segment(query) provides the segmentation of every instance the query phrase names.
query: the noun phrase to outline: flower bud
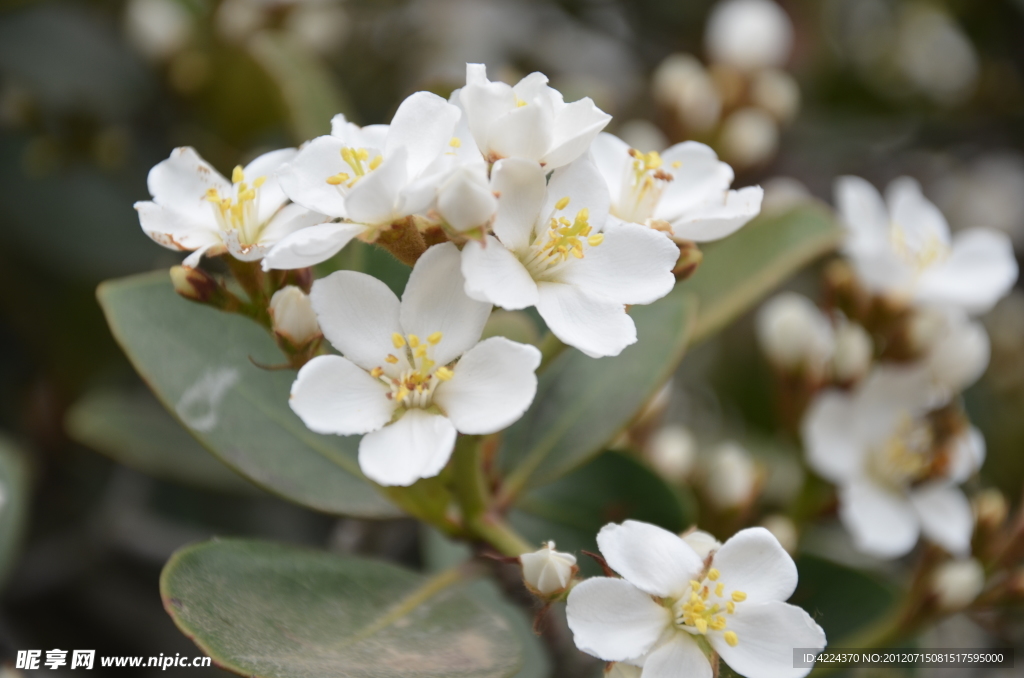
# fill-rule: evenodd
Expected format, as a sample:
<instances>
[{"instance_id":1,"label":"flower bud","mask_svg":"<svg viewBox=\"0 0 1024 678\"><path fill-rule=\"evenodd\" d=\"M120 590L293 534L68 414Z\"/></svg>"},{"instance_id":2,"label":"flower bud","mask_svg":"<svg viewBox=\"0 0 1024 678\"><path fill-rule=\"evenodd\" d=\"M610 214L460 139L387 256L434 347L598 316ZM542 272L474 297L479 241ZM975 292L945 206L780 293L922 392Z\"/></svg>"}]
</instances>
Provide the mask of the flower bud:
<instances>
[{"instance_id":1,"label":"flower bud","mask_svg":"<svg viewBox=\"0 0 1024 678\"><path fill-rule=\"evenodd\" d=\"M871 336L858 324L850 322L842 322L835 333L835 350L832 361L833 373L837 381L844 383L858 380L868 372L872 363L874 348Z\"/></svg>"},{"instance_id":2,"label":"flower bud","mask_svg":"<svg viewBox=\"0 0 1024 678\"><path fill-rule=\"evenodd\" d=\"M734 111L724 122L721 129L719 142L724 160L741 168L750 168L766 162L775 154L779 144L779 131L775 119L761 108L747 107Z\"/></svg>"},{"instance_id":3,"label":"flower bud","mask_svg":"<svg viewBox=\"0 0 1024 678\"><path fill-rule=\"evenodd\" d=\"M193 32L192 19L188 11L183 4L175 0L130 0L125 7L124 26L126 37L144 56L155 61L164 61L180 51L189 40Z\"/></svg>"},{"instance_id":4,"label":"flower bud","mask_svg":"<svg viewBox=\"0 0 1024 678\"><path fill-rule=\"evenodd\" d=\"M621 662L609 663L605 668L604 673L604 678L641 678L642 668Z\"/></svg>"},{"instance_id":5,"label":"flower bud","mask_svg":"<svg viewBox=\"0 0 1024 678\"><path fill-rule=\"evenodd\" d=\"M676 111L682 123L693 132L703 132L709 130L718 122L721 112L722 104L713 79L700 62L693 55L683 54L672 54L661 63L653 74L652 85L654 97L660 104Z\"/></svg>"},{"instance_id":6,"label":"flower bud","mask_svg":"<svg viewBox=\"0 0 1024 678\"><path fill-rule=\"evenodd\" d=\"M694 274L702 262L703 258L703 254L696 243L684 240L676 242L679 250L679 256L672 272L676 279L680 281L685 280Z\"/></svg>"},{"instance_id":7,"label":"flower bud","mask_svg":"<svg viewBox=\"0 0 1024 678\"><path fill-rule=\"evenodd\" d=\"M938 606L943 610L952 611L963 609L972 603L984 587L985 581L984 569L976 559L964 559L944 562L936 568L932 576L931 587L936 597Z\"/></svg>"},{"instance_id":8,"label":"flower bud","mask_svg":"<svg viewBox=\"0 0 1024 678\"><path fill-rule=\"evenodd\" d=\"M737 509L747 504L753 497L757 484L757 470L754 462L749 453L736 443L731 441L720 444L710 455L705 482L705 489L709 500L721 510Z\"/></svg>"},{"instance_id":9,"label":"flower bud","mask_svg":"<svg viewBox=\"0 0 1024 678\"><path fill-rule=\"evenodd\" d=\"M303 346L322 335L309 298L299 287L289 285L277 291L271 299L269 310L272 319L274 332L287 340L297 347Z\"/></svg>"},{"instance_id":10,"label":"flower bud","mask_svg":"<svg viewBox=\"0 0 1024 678\"><path fill-rule=\"evenodd\" d=\"M928 355L927 360L936 382L954 392L960 391L977 381L987 368L990 357L990 345L987 333L980 323L963 318L951 325L949 333L933 345Z\"/></svg>"},{"instance_id":11,"label":"flower bud","mask_svg":"<svg viewBox=\"0 0 1024 678\"><path fill-rule=\"evenodd\" d=\"M978 528L997 529L1002 526L1008 515L1009 509L1006 499L998 489L988 488L977 493L972 500L972 506Z\"/></svg>"},{"instance_id":12,"label":"flower bud","mask_svg":"<svg viewBox=\"0 0 1024 678\"><path fill-rule=\"evenodd\" d=\"M779 369L794 372L804 370L816 375L821 373L834 348L833 332L827 319L809 299L796 293L786 292L773 297L759 310L756 320L756 330L758 341L770 361Z\"/></svg>"},{"instance_id":13,"label":"flower bud","mask_svg":"<svg viewBox=\"0 0 1024 678\"><path fill-rule=\"evenodd\" d=\"M791 519L784 515L780 514L772 514L764 518L761 523L761 526L767 529L778 541L783 548L790 554L795 554L799 539L799 534L795 524Z\"/></svg>"},{"instance_id":14,"label":"flower bud","mask_svg":"<svg viewBox=\"0 0 1024 678\"><path fill-rule=\"evenodd\" d=\"M669 482L676 483L682 482L692 471L696 458L696 451L697 447L695 438L687 427L676 424L670 424L660 428L652 435L648 444L647 455L649 462L656 471Z\"/></svg>"},{"instance_id":15,"label":"flower bud","mask_svg":"<svg viewBox=\"0 0 1024 678\"><path fill-rule=\"evenodd\" d=\"M726 0L714 6L706 27L705 40L709 58L713 61L727 63L742 69L754 69L782 65L789 57L793 39L793 27L790 18L780 6L771 0Z\"/></svg>"},{"instance_id":16,"label":"flower bud","mask_svg":"<svg viewBox=\"0 0 1024 678\"><path fill-rule=\"evenodd\" d=\"M497 210L497 201L488 184L485 174L469 166L462 166L455 170L439 189L437 200L437 210L444 220L456 231L465 232L488 224Z\"/></svg>"},{"instance_id":17,"label":"flower bud","mask_svg":"<svg viewBox=\"0 0 1024 678\"><path fill-rule=\"evenodd\" d=\"M548 541L539 551L521 555L520 560L523 571L524 583L536 594L546 598L559 595L566 589L578 570L575 557L571 554L554 551L556 544L552 541Z\"/></svg>"},{"instance_id":18,"label":"flower bud","mask_svg":"<svg viewBox=\"0 0 1024 678\"><path fill-rule=\"evenodd\" d=\"M770 69L761 72L756 76L752 85L751 98L756 105L768 111L781 123L789 122L796 116L800 107L800 89L795 79L787 72L775 69Z\"/></svg>"},{"instance_id":19,"label":"flower bud","mask_svg":"<svg viewBox=\"0 0 1024 678\"><path fill-rule=\"evenodd\" d=\"M171 266L170 275L173 287L178 294L190 300L200 302L208 302L220 287L216 280L209 274L202 270L185 266Z\"/></svg>"},{"instance_id":20,"label":"flower bud","mask_svg":"<svg viewBox=\"0 0 1024 678\"><path fill-rule=\"evenodd\" d=\"M721 547L722 543L709 533L701 530L694 530L681 536L683 540L703 559Z\"/></svg>"}]
</instances>

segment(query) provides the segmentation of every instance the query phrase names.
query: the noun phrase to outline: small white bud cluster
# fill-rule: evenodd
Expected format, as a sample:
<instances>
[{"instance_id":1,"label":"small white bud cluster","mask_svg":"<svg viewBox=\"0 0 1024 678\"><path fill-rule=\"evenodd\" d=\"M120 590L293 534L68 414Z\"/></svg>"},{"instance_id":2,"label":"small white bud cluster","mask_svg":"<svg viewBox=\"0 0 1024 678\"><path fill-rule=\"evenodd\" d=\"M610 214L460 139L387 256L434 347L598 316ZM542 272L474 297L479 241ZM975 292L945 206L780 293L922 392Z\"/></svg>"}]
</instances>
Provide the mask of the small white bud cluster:
<instances>
[{"instance_id":1,"label":"small white bud cluster","mask_svg":"<svg viewBox=\"0 0 1024 678\"><path fill-rule=\"evenodd\" d=\"M522 566L524 581L531 590L543 597L554 597L564 592L578 571L576 558L572 554L555 551L555 542L549 541L538 551L521 555L520 560Z\"/></svg>"},{"instance_id":2,"label":"small white bud cluster","mask_svg":"<svg viewBox=\"0 0 1024 678\"><path fill-rule=\"evenodd\" d=\"M298 287L290 285L277 291L271 299L269 310L273 323L274 332L298 347L303 346L321 336L319 325L309 297Z\"/></svg>"}]
</instances>

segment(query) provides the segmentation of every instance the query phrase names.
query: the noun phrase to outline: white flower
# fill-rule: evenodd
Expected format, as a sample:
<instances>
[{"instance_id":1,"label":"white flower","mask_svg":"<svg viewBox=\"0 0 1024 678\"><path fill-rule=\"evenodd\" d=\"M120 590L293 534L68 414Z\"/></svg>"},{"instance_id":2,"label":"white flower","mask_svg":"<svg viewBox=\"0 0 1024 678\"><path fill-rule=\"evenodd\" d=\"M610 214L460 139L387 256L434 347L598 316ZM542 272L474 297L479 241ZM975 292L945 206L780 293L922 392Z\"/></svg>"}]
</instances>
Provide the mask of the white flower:
<instances>
[{"instance_id":1,"label":"white flower","mask_svg":"<svg viewBox=\"0 0 1024 678\"><path fill-rule=\"evenodd\" d=\"M259 156L245 167L236 167L229 182L200 157L193 148L183 147L174 150L169 157L152 168L148 176L148 187L154 201L135 202L143 231L156 242L170 249L194 252L182 263L195 268L203 254L214 256L227 251L238 260L253 261L262 258L273 245L289 234L324 222L327 217L296 204L290 204L274 175L279 167L295 156L295 149L282 149Z\"/></svg>"},{"instance_id":2,"label":"white flower","mask_svg":"<svg viewBox=\"0 0 1024 678\"><path fill-rule=\"evenodd\" d=\"M417 91L399 106L390 125L373 125L361 128L337 115L332 122L332 133L312 140L301 149L294 160L280 170L279 177L283 189L294 202L346 222L325 224L296 234L280 243L263 262L266 269L289 269L309 266L326 260L342 249L352 238L360 235L371 239L382 229L405 217L422 212L435 198L437 178L430 172L438 158L450 149L460 111L437 95Z\"/></svg>"},{"instance_id":3,"label":"white flower","mask_svg":"<svg viewBox=\"0 0 1024 678\"><path fill-rule=\"evenodd\" d=\"M755 69L781 65L788 59L793 39L793 26L786 12L772 0L725 0L714 7L706 27L705 40L710 61L728 64L741 69Z\"/></svg>"},{"instance_id":4,"label":"white flower","mask_svg":"<svg viewBox=\"0 0 1024 678\"><path fill-rule=\"evenodd\" d=\"M479 167L472 165L461 165L453 170L438 188L436 207L438 213L453 230L465 233L475 228L482 228L488 226L494 217L497 210L497 199L491 190L486 173L486 169L481 163Z\"/></svg>"},{"instance_id":5,"label":"white flower","mask_svg":"<svg viewBox=\"0 0 1024 678\"><path fill-rule=\"evenodd\" d=\"M750 502L756 489L758 480L758 472L753 460L748 452L738 444L732 441L726 441L715 448L709 454L705 487L709 500L722 511L741 507Z\"/></svg>"},{"instance_id":6,"label":"white flower","mask_svg":"<svg viewBox=\"0 0 1024 678\"><path fill-rule=\"evenodd\" d=\"M589 96L567 105L558 91L547 86L547 77L537 71L527 76L514 86L488 81L484 64L467 64L466 84L459 92L461 107L465 112L469 129L484 158L491 163L504 158L520 158L538 162L549 170L569 164L585 153L593 139L611 121L611 116L598 109Z\"/></svg>"},{"instance_id":7,"label":"white flower","mask_svg":"<svg viewBox=\"0 0 1024 678\"><path fill-rule=\"evenodd\" d=\"M284 337L297 346L302 346L321 334L317 319L309 297L299 288L293 285L288 285L274 293L270 302L269 311L273 324L274 332Z\"/></svg>"},{"instance_id":8,"label":"white flower","mask_svg":"<svg viewBox=\"0 0 1024 678\"><path fill-rule=\"evenodd\" d=\"M788 371L804 370L813 375L821 376L835 349L835 336L828 318L805 296L792 292L784 292L773 297L759 309L756 318L756 333L759 344L771 362L780 369Z\"/></svg>"},{"instance_id":9,"label":"white flower","mask_svg":"<svg viewBox=\"0 0 1024 678\"><path fill-rule=\"evenodd\" d=\"M569 584L578 569L576 565L576 558L572 554L555 551L555 542L549 541L538 551L521 555L520 560L522 566L524 580L527 585L542 595L547 596L563 591Z\"/></svg>"},{"instance_id":10,"label":"white flower","mask_svg":"<svg viewBox=\"0 0 1024 678\"><path fill-rule=\"evenodd\" d=\"M561 340L592 357L616 355L636 340L636 327L625 311L626 304L648 304L671 292L675 280L671 270L678 257L678 248L660 234L635 224L606 224L608 213L608 193L590 157L585 156L553 172L548 183L545 169L532 160L508 159L494 164L491 187L500 196L493 231L483 242L469 242L463 250L462 267L468 296L512 310L535 306L551 331Z\"/></svg>"},{"instance_id":11,"label":"white flower","mask_svg":"<svg viewBox=\"0 0 1024 678\"><path fill-rule=\"evenodd\" d=\"M698 530L692 530L680 536L697 554L702 560L706 559L711 553L719 549L723 545L715 537L706 531Z\"/></svg>"},{"instance_id":12,"label":"white flower","mask_svg":"<svg viewBox=\"0 0 1024 678\"><path fill-rule=\"evenodd\" d=\"M836 203L848 231L844 251L853 263L860 279L870 291L914 303L956 306L972 314L985 313L1009 290L1017 279L1018 269L1010 241L1004 233L989 228L974 228L961 231L951 237L947 222L939 210L922 195L919 183L908 177L897 179L888 186L885 203L873 186L859 177L846 176L836 181Z\"/></svg>"},{"instance_id":13,"label":"white flower","mask_svg":"<svg viewBox=\"0 0 1024 678\"><path fill-rule=\"evenodd\" d=\"M963 482L981 466L985 452L984 438L974 427L952 435L936 429L926 416L939 401L927 369L878 367L852 392L826 391L818 396L807 411L802 429L808 462L818 474L838 485L841 519L862 551L881 557L899 557L912 549L920 532L953 554L968 551L973 527L971 507L956 483Z\"/></svg>"},{"instance_id":14,"label":"white flower","mask_svg":"<svg viewBox=\"0 0 1024 678\"><path fill-rule=\"evenodd\" d=\"M729 190L734 173L727 163L720 162L712 149L698 142L686 142L672 146L661 154L656 152L640 153L611 134L603 133L598 136L592 147L593 158L611 194L611 214L620 221L649 225L654 221L668 222L673 237L698 242L717 240L733 233L759 213L764 191L759 187L748 187L738 190Z\"/></svg>"},{"instance_id":15,"label":"white flower","mask_svg":"<svg viewBox=\"0 0 1024 678\"><path fill-rule=\"evenodd\" d=\"M991 349L988 335L982 323L970 319L965 313L955 308L928 308L917 311L910 322L911 343L923 354L924 362L932 374L936 385L951 396L970 386L983 374L989 363Z\"/></svg>"},{"instance_id":16,"label":"white flower","mask_svg":"<svg viewBox=\"0 0 1024 678\"><path fill-rule=\"evenodd\" d=\"M793 647L824 648L826 635L804 610L784 602L793 592L798 581L795 563L765 528L748 528L735 534L711 556L709 566L682 538L650 524L626 520L622 525L610 524L601 529L597 539L602 555L622 579L602 577L589 579L575 586L568 597L567 620L578 649L601 659L643 666L643 678L711 678L713 670L703 648L710 646L736 673L749 678L800 678L811 670L793 667Z\"/></svg>"},{"instance_id":17,"label":"white flower","mask_svg":"<svg viewBox=\"0 0 1024 678\"><path fill-rule=\"evenodd\" d=\"M985 584L985 574L984 569L978 561L972 558L968 559L947 561L939 565L932 575L931 588L941 609L948 611L960 610L971 604L981 592Z\"/></svg>"},{"instance_id":18,"label":"white flower","mask_svg":"<svg viewBox=\"0 0 1024 678\"><path fill-rule=\"evenodd\" d=\"M325 337L345 356L318 356L301 368L291 391L291 407L310 429L319 433L345 435L364 434L359 447L359 464L366 476L383 485L410 485L418 479L437 475L450 458L457 432L486 435L503 429L519 418L532 401L538 384L534 372L540 361L539 350L498 337L478 341L492 306L467 298L459 268L459 252L453 244L447 243L429 248L416 263L401 301L381 281L362 273L342 270L314 283L311 299Z\"/></svg>"}]
</instances>

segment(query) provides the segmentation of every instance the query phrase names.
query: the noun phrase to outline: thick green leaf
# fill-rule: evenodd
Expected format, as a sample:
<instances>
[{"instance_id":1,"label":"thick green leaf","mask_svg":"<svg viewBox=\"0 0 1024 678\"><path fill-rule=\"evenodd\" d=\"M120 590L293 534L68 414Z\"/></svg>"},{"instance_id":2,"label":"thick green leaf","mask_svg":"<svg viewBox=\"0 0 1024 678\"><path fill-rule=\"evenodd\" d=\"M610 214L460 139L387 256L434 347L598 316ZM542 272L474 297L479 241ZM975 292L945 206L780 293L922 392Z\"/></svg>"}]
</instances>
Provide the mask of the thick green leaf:
<instances>
[{"instance_id":1,"label":"thick green leaf","mask_svg":"<svg viewBox=\"0 0 1024 678\"><path fill-rule=\"evenodd\" d=\"M690 343L697 343L720 330L759 301L792 274L838 245L841 232L833 217L823 206L807 204L777 216L759 217L732 236L703 247L704 260L692 278L677 286L673 294L694 293L699 301L699 310Z\"/></svg>"},{"instance_id":2,"label":"thick green leaf","mask_svg":"<svg viewBox=\"0 0 1024 678\"><path fill-rule=\"evenodd\" d=\"M202 543L179 550L166 565L160 580L163 603L179 628L220 666L247 676L291 678L342 676L347 678L432 677L499 678L515 675L521 662L519 643L505 618L468 596L458 585L463 577L456 569L428 578L384 562L338 556L265 542L230 540Z\"/></svg>"},{"instance_id":3,"label":"thick green leaf","mask_svg":"<svg viewBox=\"0 0 1024 678\"><path fill-rule=\"evenodd\" d=\"M649 306L634 306L629 313L637 326L638 342L615 357L592 359L575 350L567 350L542 373L535 401L524 415L504 436L501 463L508 475L504 492L514 494L527 487L550 483L583 464L603 449L615 435L625 428L655 392L676 369L688 342L696 307L692 295L675 292Z\"/></svg>"},{"instance_id":4,"label":"thick green leaf","mask_svg":"<svg viewBox=\"0 0 1024 678\"><path fill-rule=\"evenodd\" d=\"M28 470L24 459L19 450L6 438L0 436L0 584L4 583L14 565L21 543L28 518L29 484Z\"/></svg>"},{"instance_id":5,"label":"thick green leaf","mask_svg":"<svg viewBox=\"0 0 1024 678\"><path fill-rule=\"evenodd\" d=\"M285 32L262 31L248 44L252 55L276 83L286 104L294 136L300 142L330 132L330 121L335 114L351 112L344 97L329 71L321 61L294 36Z\"/></svg>"},{"instance_id":6,"label":"thick green leaf","mask_svg":"<svg viewBox=\"0 0 1024 678\"><path fill-rule=\"evenodd\" d=\"M799 586L789 602L804 608L825 631L830 644L837 645L890 610L897 600L896 595L892 588L870 575L815 556L803 555L797 559L799 575Z\"/></svg>"},{"instance_id":7,"label":"thick green leaf","mask_svg":"<svg viewBox=\"0 0 1024 678\"><path fill-rule=\"evenodd\" d=\"M110 457L120 463L154 477L219 491L250 493L258 490L212 455L147 392L109 389L100 389L86 394L67 412L64 428L72 439Z\"/></svg>"},{"instance_id":8,"label":"thick green leaf","mask_svg":"<svg viewBox=\"0 0 1024 678\"><path fill-rule=\"evenodd\" d=\"M248 318L225 313L184 300L173 291L166 271L102 283L97 293L113 333L135 367L160 400L193 435L219 459L260 486L287 499L321 511L367 517L392 517L400 514L360 473L356 457L356 439L313 434L288 407L289 390L295 375L291 370L270 371L258 368L250 360L271 365L283 362L283 357L268 334Z\"/></svg>"},{"instance_id":9,"label":"thick green leaf","mask_svg":"<svg viewBox=\"0 0 1024 678\"><path fill-rule=\"evenodd\" d=\"M608 522L619 522L628 518L653 523L675 532L679 532L696 523L695 503L692 498L669 486L655 473L633 457L615 452L605 452L583 467L551 484L533 489L522 497L509 517L511 525L531 542L538 544L553 539L560 550L579 552L582 548L596 553L596 533ZM589 559L579 558L586 574L600 574Z\"/></svg>"}]
</instances>

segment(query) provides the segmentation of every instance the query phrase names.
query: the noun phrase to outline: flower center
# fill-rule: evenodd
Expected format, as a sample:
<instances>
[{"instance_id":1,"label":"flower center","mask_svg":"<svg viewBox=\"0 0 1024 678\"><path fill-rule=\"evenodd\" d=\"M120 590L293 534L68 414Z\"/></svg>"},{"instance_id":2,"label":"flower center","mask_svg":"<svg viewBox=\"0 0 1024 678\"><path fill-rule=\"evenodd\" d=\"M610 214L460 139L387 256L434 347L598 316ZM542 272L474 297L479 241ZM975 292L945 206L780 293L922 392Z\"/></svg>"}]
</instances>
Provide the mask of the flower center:
<instances>
[{"instance_id":1,"label":"flower center","mask_svg":"<svg viewBox=\"0 0 1024 678\"><path fill-rule=\"evenodd\" d=\"M722 633L725 641L731 646L736 646L739 641L736 631L728 630L728 616L734 614L738 604L746 600L747 593L734 589L727 597L725 583L719 582L720 572L712 567L702 581L690 580L690 592L674 603L672 607L677 628L694 635L706 635L711 631Z\"/></svg>"},{"instance_id":2,"label":"flower center","mask_svg":"<svg viewBox=\"0 0 1024 678\"><path fill-rule=\"evenodd\" d=\"M585 208L579 210L571 222L566 216L557 216L557 212L563 212L571 200L567 197L563 197L556 203L554 211L548 221L548 230L536 236L522 261L535 280L550 278L571 257L578 259L584 258L585 248L599 246L604 240L603 234L591 234L592 228L589 223L589 210Z\"/></svg>"},{"instance_id":3,"label":"flower center","mask_svg":"<svg viewBox=\"0 0 1024 678\"><path fill-rule=\"evenodd\" d=\"M635 223L645 223L652 217L666 185L673 180L673 175L662 170L663 160L658 152L643 153L631 148L629 153L634 159L625 173L620 203L613 206L613 213L624 220ZM681 166L680 161L671 163L674 168Z\"/></svg>"},{"instance_id":4,"label":"flower center","mask_svg":"<svg viewBox=\"0 0 1024 678\"><path fill-rule=\"evenodd\" d=\"M926 477L933 466L935 443L935 437L930 423L926 420L913 418L905 412L895 432L880 445L872 450L868 459L869 469L878 480L889 486L901 487Z\"/></svg>"},{"instance_id":5,"label":"flower center","mask_svg":"<svg viewBox=\"0 0 1024 678\"><path fill-rule=\"evenodd\" d=\"M370 172L378 168L383 161L383 156L379 153L371 159L369 150L365 148L354 148L345 146L340 150L341 157L351 170L352 174L341 172L327 177L326 182L334 186L343 186L350 188Z\"/></svg>"},{"instance_id":6,"label":"flower center","mask_svg":"<svg viewBox=\"0 0 1024 678\"><path fill-rule=\"evenodd\" d=\"M413 366L396 377L387 376L383 367L377 366L370 371L371 376L380 379L389 389L387 397L408 407L426 408L430 406L433 393L439 383L450 380L454 375L452 369L446 366L437 366L430 356L433 348L443 339L442 332L433 332L424 342L415 334L402 335L396 332L392 336L393 345L396 349L405 351L408 362ZM391 364L397 364L400 358L390 353L385 360Z\"/></svg>"},{"instance_id":7,"label":"flower center","mask_svg":"<svg viewBox=\"0 0 1024 678\"><path fill-rule=\"evenodd\" d=\"M260 187L265 183L267 176L261 176L255 179L250 186L246 181L242 167L237 165L233 170L232 177L234 197L223 197L216 188L210 188L206 194L206 200L212 203L214 212L218 225L223 232L238 231L239 241L242 245L253 245L258 239L261 225L258 221Z\"/></svg>"},{"instance_id":8,"label":"flower center","mask_svg":"<svg viewBox=\"0 0 1024 678\"><path fill-rule=\"evenodd\" d=\"M893 222L890 228L890 243L897 255L913 268L918 275L929 267L946 259L950 252L950 247L934 233L929 233L925 238L909 238L906 230L897 223Z\"/></svg>"}]
</instances>

